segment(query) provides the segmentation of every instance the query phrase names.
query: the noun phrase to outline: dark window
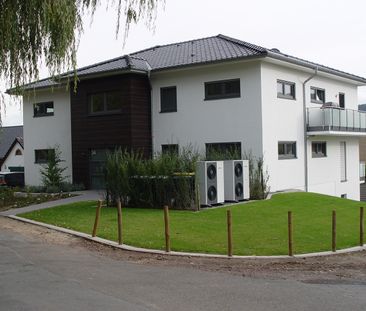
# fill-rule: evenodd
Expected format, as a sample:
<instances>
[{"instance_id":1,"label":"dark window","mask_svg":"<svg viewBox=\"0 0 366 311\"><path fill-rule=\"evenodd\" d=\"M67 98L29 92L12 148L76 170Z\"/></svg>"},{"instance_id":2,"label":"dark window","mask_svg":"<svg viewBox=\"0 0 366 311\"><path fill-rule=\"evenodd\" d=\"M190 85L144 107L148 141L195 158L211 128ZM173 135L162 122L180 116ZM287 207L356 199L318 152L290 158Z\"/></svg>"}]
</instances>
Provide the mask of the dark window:
<instances>
[{"instance_id":1,"label":"dark window","mask_svg":"<svg viewBox=\"0 0 366 311\"><path fill-rule=\"evenodd\" d=\"M296 158L296 142L278 142L278 155L279 159L291 159Z\"/></svg>"},{"instance_id":2,"label":"dark window","mask_svg":"<svg viewBox=\"0 0 366 311\"><path fill-rule=\"evenodd\" d=\"M241 143L239 142L228 142L226 143L206 143L206 160L228 160L241 159Z\"/></svg>"},{"instance_id":3,"label":"dark window","mask_svg":"<svg viewBox=\"0 0 366 311\"><path fill-rule=\"evenodd\" d=\"M233 98L240 97L240 79L233 79L235 80L216 81L210 82L206 82L205 85L205 100L209 100L227 98Z\"/></svg>"},{"instance_id":4,"label":"dark window","mask_svg":"<svg viewBox=\"0 0 366 311\"><path fill-rule=\"evenodd\" d=\"M324 89L314 88L316 87L311 87L311 102L316 103L321 103L321 104L325 103L325 91Z\"/></svg>"},{"instance_id":5,"label":"dark window","mask_svg":"<svg viewBox=\"0 0 366 311\"><path fill-rule=\"evenodd\" d=\"M16 156L18 156L22 155L22 151L19 149L17 149L15 153Z\"/></svg>"},{"instance_id":6,"label":"dark window","mask_svg":"<svg viewBox=\"0 0 366 311\"><path fill-rule=\"evenodd\" d=\"M177 110L177 93L176 86L171 86L173 87L166 87L160 88L160 89L161 108L160 112L176 112Z\"/></svg>"},{"instance_id":7,"label":"dark window","mask_svg":"<svg viewBox=\"0 0 366 311\"><path fill-rule=\"evenodd\" d=\"M123 100L122 99L122 92L118 91L109 91L107 92L97 93L89 95L89 108L90 114L95 114L116 113L121 112Z\"/></svg>"},{"instance_id":8,"label":"dark window","mask_svg":"<svg viewBox=\"0 0 366 311\"><path fill-rule=\"evenodd\" d=\"M339 107L341 108L345 108L345 94L343 93L339 93Z\"/></svg>"},{"instance_id":9,"label":"dark window","mask_svg":"<svg viewBox=\"0 0 366 311\"><path fill-rule=\"evenodd\" d=\"M327 156L326 147L326 142L312 142L312 157L314 158L325 157Z\"/></svg>"},{"instance_id":10,"label":"dark window","mask_svg":"<svg viewBox=\"0 0 366 311\"><path fill-rule=\"evenodd\" d=\"M35 163L47 163L50 156L53 151L54 153L54 149L42 149L38 150L35 150Z\"/></svg>"},{"instance_id":11,"label":"dark window","mask_svg":"<svg viewBox=\"0 0 366 311\"><path fill-rule=\"evenodd\" d=\"M277 80L277 97L280 98L291 99L295 99L295 83L283 81L281 80Z\"/></svg>"},{"instance_id":12,"label":"dark window","mask_svg":"<svg viewBox=\"0 0 366 311\"><path fill-rule=\"evenodd\" d=\"M161 146L162 148L162 153L165 154L174 155L178 155L179 153L179 148L178 144L165 144Z\"/></svg>"},{"instance_id":13,"label":"dark window","mask_svg":"<svg viewBox=\"0 0 366 311\"><path fill-rule=\"evenodd\" d=\"M33 104L34 116L35 117L39 117L50 116L54 115L54 103L52 102L44 102L40 103L37 103Z\"/></svg>"}]
</instances>

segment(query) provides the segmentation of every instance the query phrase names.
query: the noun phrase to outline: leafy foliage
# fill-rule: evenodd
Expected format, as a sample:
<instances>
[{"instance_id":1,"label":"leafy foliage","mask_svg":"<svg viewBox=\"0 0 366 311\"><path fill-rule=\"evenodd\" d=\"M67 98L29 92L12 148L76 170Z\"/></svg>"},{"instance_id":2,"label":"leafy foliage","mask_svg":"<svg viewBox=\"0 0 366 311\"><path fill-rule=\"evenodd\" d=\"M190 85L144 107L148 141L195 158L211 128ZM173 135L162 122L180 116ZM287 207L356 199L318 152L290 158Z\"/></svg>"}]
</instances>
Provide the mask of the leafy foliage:
<instances>
[{"instance_id":1,"label":"leafy foliage","mask_svg":"<svg viewBox=\"0 0 366 311\"><path fill-rule=\"evenodd\" d=\"M164 154L158 154L152 159L144 159L140 153L129 152L125 150L119 149L108 154L105 170L105 178L106 182L107 198L113 201L119 199L125 205L134 206L161 207L167 204L178 209L192 209L194 205L195 194L193 173L198 154L191 150L182 150L180 155L172 153Z\"/></svg>"},{"instance_id":2,"label":"leafy foliage","mask_svg":"<svg viewBox=\"0 0 366 311\"><path fill-rule=\"evenodd\" d=\"M6 80L10 87L17 87L16 92L21 93L20 85L38 79L39 66L43 61L53 77L67 69L76 69L76 54L79 38L83 30L83 16L87 14L92 15L97 7L103 4L108 8L117 10L117 20L116 35L120 28L122 18L125 17L125 25L124 40L127 36L130 24L145 20L148 27L152 25L156 16L158 0L120 0L112 1L90 0L0 0L0 77Z\"/></svg>"}]
</instances>

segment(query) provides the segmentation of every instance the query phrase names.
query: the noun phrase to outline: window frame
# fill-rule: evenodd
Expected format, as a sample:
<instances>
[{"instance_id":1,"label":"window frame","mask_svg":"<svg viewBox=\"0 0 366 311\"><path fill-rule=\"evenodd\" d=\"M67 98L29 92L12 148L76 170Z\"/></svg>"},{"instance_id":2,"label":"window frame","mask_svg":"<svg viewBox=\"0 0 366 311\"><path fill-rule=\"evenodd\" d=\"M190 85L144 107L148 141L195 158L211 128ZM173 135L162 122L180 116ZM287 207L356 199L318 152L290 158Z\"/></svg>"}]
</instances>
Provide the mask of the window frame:
<instances>
[{"instance_id":1,"label":"window frame","mask_svg":"<svg viewBox=\"0 0 366 311\"><path fill-rule=\"evenodd\" d=\"M23 154L20 148L18 148L17 150L16 148L15 155L16 156L22 156Z\"/></svg>"},{"instance_id":2,"label":"window frame","mask_svg":"<svg viewBox=\"0 0 366 311\"><path fill-rule=\"evenodd\" d=\"M278 84L282 84L282 93L279 93L277 89L277 98L285 99L296 100L296 83L284 80L278 79L277 80L276 86L278 87ZM291 88L293 94L291 95L286 95L285 92L285 85L289 85Z\"/></svg>"},{"instance_id":3,"label":"window frame","mask_svg":"<svg viewBox=\"0 0 366 311\"><path fill-rule=\"evenodd\" d=\"M34 163L37 164L46 164L48 162L48 158L49 154L48 153L53 150L53 151L56 149L49 148L47 149L35 149L34 152L35 158ZM46 159L42 159L40 160L38 156L37 158L37 153L41 152L45 152L43 151L47 151L47 157Z\"/></svg>"},{"instance_id":4,"label":"window frame","mask_svg":"<svg viewBox=\"0 0 366 311\"><path fill-rule=\"evenodd\" d=\"M278 141L278 159L281 160L293 159L297 159L297 142L295 141ZM287 146L291 144L293 147L294 145L294 152L295 150L294 154L291 155L287 154ZM283 144L284 146L284 154L280 154L280 145ZM292 150L293 150L293 149L291 146Z\"/></svg>"},{"instance_id":5,"label":"window frame","mask_svg":"<svg viewBox=\"0 0 366 311\"><path fill-rule=\"evenodd\" d=\"M229 79L213 81L204 82L204 95L205 95L204 99L205 101L214 100L225 99L236 98L240 98L241 96L241 80L240 78L236 78L234 79ZM239 82L239 92L237 93L224 93L224 83L228 83L226 82ZM217 95L208 95L208 86L214 84L221 84L221 94Z\"/></svg>"},{"instance_id":6,"label":"window frame","mask_svg":"<svg viewBox=\"0 0 366 311\"><path fill-rule=\"evenodd\" d=\"M122 105L122 101L121 104L121 109L107 110L107 97L108 93L120 93L121 95L121 101L122 99L122 95L123 95L121 90L117 90L113 89L115 90L109 90L97 92L89 93L87 95L88 111L88 115L91 116L105 115L114 114L118 114L122 113L123 110ZM92 100L91 100L93 95L101 95L99 94L103 94L103 111L95 112L92 111Z\"/></svg>"},{"instance_id":7,"label":"window frame","mask_svg":"<svg viewBox=\"0 0 366 311\"><path fill-rule=\"evenodd\" d=\"M312 158L326 158L327 156L327 145L326 141L312 141L311 145L312 149ZM314 146L316 146L317 145L324 145L325 147L325 152L321 152L321 153L318 152L314 152Z\"/></svg>"},{"instance_id":8,"label":"window frame","mask_svg":"<svg viewBox=\"0 0 366 311\"><path fill-rule=\"evenodd\" d=\"M46 102L41 102L33 103L33 116L34 118L43 117L54 116L54 101L44 101ZM36 111L35 106L38 105L45 105L47 104L52 104L52 107L53 111L49 113L45 112L37 114L35 113Z\"/></svg>"},{"instance_id":9,"label":"window frame","mask_svg":"<svg viewBox=\"0 0 366 311\"><path fill-rule=\"evenodd\" d=\"M315 87L311 86L310 89L310 98L312 103L321 104L325 104L326 102L326 93L325 89L317 87ZM312 95L312 90L319 91L325 92L324 93L324 101L320 101L315 99L313 99L311 95Z\"/></svg>"},{"instance_id":10,"label":"window frame","mask_svg":"<svg viewBox=\"0 0 366 311\"><path fill-rule=\"evenodd\" d=\"M177 86L169 86L165 87L160 87L160 113L164 113L177 112ZM163 98L162 93L164 90L168 90L170 89L175 89L175 110L173 109L165 109L161 108L163 107L162 103Z\"/></svg>"}]
</instances>

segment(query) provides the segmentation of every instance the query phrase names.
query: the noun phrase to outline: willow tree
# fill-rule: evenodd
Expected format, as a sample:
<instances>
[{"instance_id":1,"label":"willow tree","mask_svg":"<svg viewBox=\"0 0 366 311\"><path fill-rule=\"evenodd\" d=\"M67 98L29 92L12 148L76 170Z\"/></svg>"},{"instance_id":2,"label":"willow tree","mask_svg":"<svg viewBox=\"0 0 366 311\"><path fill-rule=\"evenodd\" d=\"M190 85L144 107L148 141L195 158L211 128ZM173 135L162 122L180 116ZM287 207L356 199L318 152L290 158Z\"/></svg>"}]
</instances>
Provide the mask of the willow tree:
<instances>
[{"instance_id":1,"label":"willow tree","mask_svg":"<svg viewBox=\"0 0 366 311\"><path fill-rule=\"evenodd\" d=\"M130 24L145 21L148 26L153 25L156 15L158 3L164 0L112 0L108 1L98 0L0 0L0 78L11 87L16 87L34 80L38 79L40 63L44 63L53 77L63 71L76 69L76 56L78 41L83 30L83 17L88 14L92 16L98 6L106 6L111 10L117 10L116 31L117 36L120 28L124 28L124 41L127 36Z\"/></svg>"}]
</instances>

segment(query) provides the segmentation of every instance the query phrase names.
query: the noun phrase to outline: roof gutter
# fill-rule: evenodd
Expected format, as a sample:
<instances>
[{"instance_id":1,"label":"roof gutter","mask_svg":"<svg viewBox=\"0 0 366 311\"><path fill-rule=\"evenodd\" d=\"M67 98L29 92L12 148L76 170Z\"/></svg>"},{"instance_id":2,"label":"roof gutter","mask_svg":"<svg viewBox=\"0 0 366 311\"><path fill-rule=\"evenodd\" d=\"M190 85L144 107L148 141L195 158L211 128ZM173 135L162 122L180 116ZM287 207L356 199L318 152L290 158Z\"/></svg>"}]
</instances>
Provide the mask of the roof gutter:
<instances>
[{"instance_id":1,"label":"roof gutter","mask_svg":"<svg viewBox=\"0 0 366 311\"><path fill-rule=\"evenodd\" d=\"M272 52L274 51L267 50L267 56L272 58L290 63L312 69L317 68L318 73L319 71L337 76L359 82L365 85L366 83L366 79L361 77L344 72L323 66L319 66L316 64L311 64L310 62L294 57L280 53Z\"/></svg>"},{"instance_id":2,"label":"roof gutter","mask_svg":"<svg viewBox=\"0 0 366 311\"><path fill-rule=\"evenodd\" d=\"M307 117L306 96L306 84L316 76L317 76L318 72L318 66L314 67L315 72L302 83L303 99L303 123L304 139L303 137L304 145L304 172L305 186L305 190L307 193L309 189L308 164L308 148L307 127Z\"/></svg>"}]
</instances>

